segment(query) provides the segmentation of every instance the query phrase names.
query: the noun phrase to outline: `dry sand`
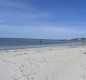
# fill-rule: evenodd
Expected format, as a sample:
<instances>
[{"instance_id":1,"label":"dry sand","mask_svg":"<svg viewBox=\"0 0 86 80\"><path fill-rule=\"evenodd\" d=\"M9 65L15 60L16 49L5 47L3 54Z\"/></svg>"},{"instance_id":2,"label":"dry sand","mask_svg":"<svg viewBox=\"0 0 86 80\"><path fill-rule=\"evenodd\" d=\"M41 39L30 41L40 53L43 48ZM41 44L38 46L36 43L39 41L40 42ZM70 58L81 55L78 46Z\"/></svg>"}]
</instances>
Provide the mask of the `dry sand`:
<instances>
[{"instance_id":1,"label":"dry sand","mask_svg":"<svg viewBox=\"0 0 86 80\"><path fill-rule=\"evenodd\" d=\"M58 47L50 47L40 48L42 49L38 48L34 48L24 49L8 50L0 51L0 80L86 80L86 46L62 46Z\"/></svg>"}]
</instances>

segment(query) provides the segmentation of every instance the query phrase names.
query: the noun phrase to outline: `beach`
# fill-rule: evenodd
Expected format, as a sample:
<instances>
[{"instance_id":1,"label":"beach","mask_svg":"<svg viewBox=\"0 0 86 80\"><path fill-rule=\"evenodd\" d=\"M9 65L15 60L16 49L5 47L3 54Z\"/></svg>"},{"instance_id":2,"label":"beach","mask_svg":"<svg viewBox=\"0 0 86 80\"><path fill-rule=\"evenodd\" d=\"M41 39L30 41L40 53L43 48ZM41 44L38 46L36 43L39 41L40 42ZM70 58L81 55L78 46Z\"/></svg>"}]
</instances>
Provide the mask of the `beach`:
<instances>
[{"instance_id":1,"label":"beach","mask_svg":"<svg viewBox=\"0 0 86 80\"><path fill-rule=\"evenodd\" d=\"M86 46L56 46L58 47L54 46L56 47L50 47L34 48L19 49L9 50L4 50L0 51L0 80L86 80Z\"/></svg>"}]
</instances>

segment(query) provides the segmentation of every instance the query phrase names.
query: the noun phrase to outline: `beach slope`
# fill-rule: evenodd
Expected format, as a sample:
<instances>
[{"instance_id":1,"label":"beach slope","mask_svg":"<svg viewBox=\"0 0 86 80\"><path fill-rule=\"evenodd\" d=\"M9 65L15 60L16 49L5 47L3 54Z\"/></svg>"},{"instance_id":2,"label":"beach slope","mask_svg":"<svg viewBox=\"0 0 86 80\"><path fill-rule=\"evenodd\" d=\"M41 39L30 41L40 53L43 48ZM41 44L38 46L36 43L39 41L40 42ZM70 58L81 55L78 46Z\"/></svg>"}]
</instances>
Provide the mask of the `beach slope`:
<instances>
[{"instance_id":1,"label":"beach slope","mask_svg":"<svg viewBox=\"0 0 86 80\"><path fill-rule=\"evenodd\" d=\"M86 80L86 46L61 46L59 47L46 47L39 49L41 48L35 48L23 49L7 50L0 51L0 80Z\"/></svg>"}]
</instances>

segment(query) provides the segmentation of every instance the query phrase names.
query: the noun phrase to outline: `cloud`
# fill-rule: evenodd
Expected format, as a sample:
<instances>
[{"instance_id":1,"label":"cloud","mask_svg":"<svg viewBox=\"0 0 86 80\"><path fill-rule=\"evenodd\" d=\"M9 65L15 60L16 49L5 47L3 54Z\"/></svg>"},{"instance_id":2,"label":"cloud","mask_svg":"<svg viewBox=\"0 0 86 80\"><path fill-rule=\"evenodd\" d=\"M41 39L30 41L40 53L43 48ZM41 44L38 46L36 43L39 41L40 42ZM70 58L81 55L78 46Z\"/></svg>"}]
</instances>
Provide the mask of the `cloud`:
<instances>
[{"instance_id":1,"label":"cloud","mask_svg":"<svg viewBox=\"0 0 86 80\"><path fill-rule=\"evenodd\" d=\"M38 6L38 3L37 2L42 2L38 0L36 1L33 0L32 2L36 2L34 4L31 4L31 0L27 1L29 0L0 0L0 18L3 19L4 23L5 21L5 24L13 25L11 26L18 25L16 26L23 25L27 26L32 25L37 25L41 24L41 27L44 23L45 24L47 25L52 23L53 24L59 24L67 22L67 23L72 22L74 21L70 18L70 15L72 16L71 17L75 17L76 15L74 16L72 13L70 14L70 10L68 13L68 10L66 11L62 9L56 9L56 8L54 9L55 6L50 9L49 9L42 5L43 6ZM45 0L44 2L46 2ZM47 2L49 2L48 0ZM50 6L49 4L48 6Z\"/></svg>"},{"instance_id":2,"label":"cloud","mask_svg":"<svg viewBox=\"0 0 86 80\"><path fill-rule=\"evenodd\" d=\"M48 13L37 9L33 6L30 4L27 5L29 6L25 5L24 1L17 0L13 1L15 0L0 0L0 18L3 19L4 23L5 21L5 24L15 25L19 26L17 25L26 25L35 23L37 23L35 22L48 17Z\"/></svg>"},{"instance_id":3,"label":"cloud","mask_svg":"<svg viewBox=\"0 0 86 80\"><path fill-rule=\"evenodd\" d=\"M66 38L79 37L83 35L84 37L85 33L85 30L79 30L71 28L60 27L52 26L33 26L27 27L29 26L23 27L17 27L13 26L15 27L9 26L3 26L1 27L0 28L0 34L1 32L0 36L9 37L16 37L20 38L18 37L29 38L45 38L50 39L48 38L53 39L53 38L56 39L62 38L60 39Z\"/></svg>"},{"instance_id":4,"label":"cloud","mask_svg":"<svg viewBox=\"0 0 86 80\"><path fill-rule=\"evenodd\" d=\"M15 0L16 1L12 0L0 0L0 6L6 8L10 8L23 9L27 9L27 7L21 2L23 1Z\"/></svg>"},{"instance_id":5,"label":"cloud","mask_svg":"<svg viewBox=\"0 0 86 80\"><path fill-rule=\"evenodd\" d=\"M31 4L30 0L0 0L0 37L19 37L36 38L67 38L74 37L85 36L86 32L84 31L86 30L84 27L83 29L81 28L85 25L82 26L83 23L80 23L82 18L81 18L79 22L78 18L79 19L78 17L80 16L75 16L78 14L72 11L74 10L74 9L69 11L69 9L68 7L66 11L66 9L62 7L61 9L57 9L57 7L60 7L56 4L55 6L53 5L52 5L52 9L51 9L50 5L46 3L47 6L47 9L44 5L44 2L42 6L38 3L39 0L38 1L34 0L37 2L33 4ZM78 27L75 26L79 25L78 26ZM46 0L44 1L46 2ZM49 2L48 0L47 2ZM49 3L51 4L53 3ZM49 10L48 8L49 6ZM56 6L56 9L55 7Z\"/></svg>"}]
</instances>

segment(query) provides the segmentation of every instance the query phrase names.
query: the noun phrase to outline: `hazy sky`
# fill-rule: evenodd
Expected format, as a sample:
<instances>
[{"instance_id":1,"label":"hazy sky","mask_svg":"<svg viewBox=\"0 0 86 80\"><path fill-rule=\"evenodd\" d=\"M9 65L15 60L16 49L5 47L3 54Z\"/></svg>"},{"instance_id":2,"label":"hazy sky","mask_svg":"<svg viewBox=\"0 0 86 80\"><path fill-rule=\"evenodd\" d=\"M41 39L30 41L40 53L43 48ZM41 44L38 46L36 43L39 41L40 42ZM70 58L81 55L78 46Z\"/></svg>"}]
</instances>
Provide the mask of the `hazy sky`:
<instances>
[{"instance_id":1,"label":"hazy sky","mask_svg":"<svg viewBox=\"0 0 86 80\"><path fill-rule=\"evenodd\" d=\"M67 38L82 37L86 37L86 0L0 0L0 37L8 37L31 38L49 38L62 39Z\"/></svg>"}]
</instances>

